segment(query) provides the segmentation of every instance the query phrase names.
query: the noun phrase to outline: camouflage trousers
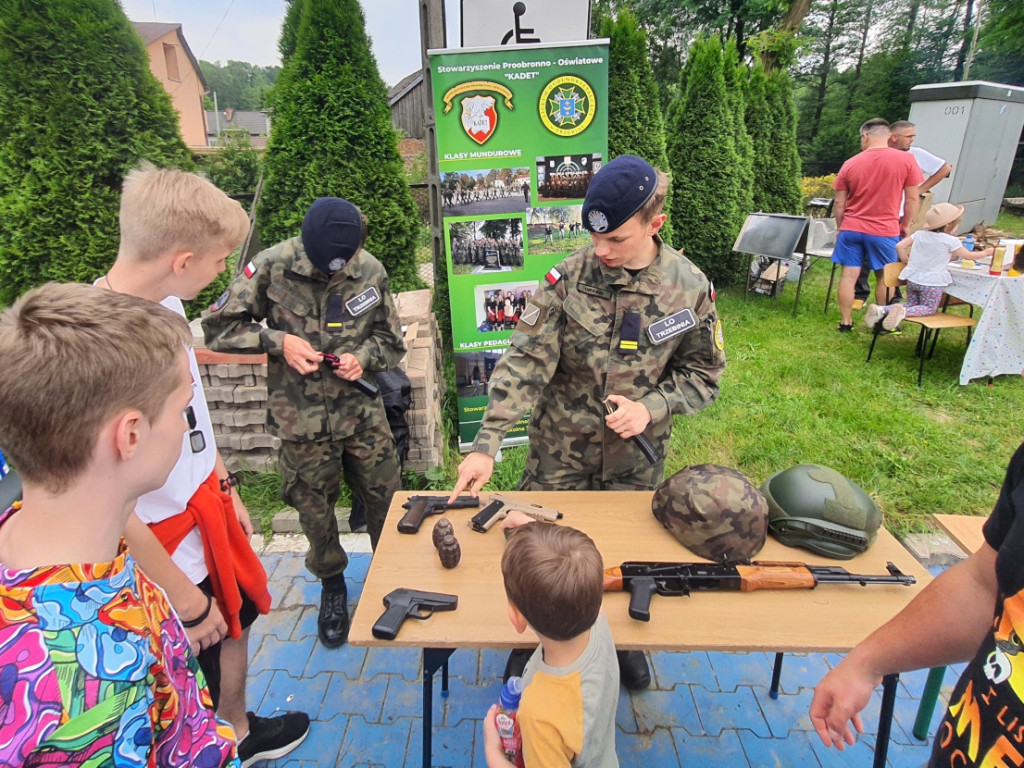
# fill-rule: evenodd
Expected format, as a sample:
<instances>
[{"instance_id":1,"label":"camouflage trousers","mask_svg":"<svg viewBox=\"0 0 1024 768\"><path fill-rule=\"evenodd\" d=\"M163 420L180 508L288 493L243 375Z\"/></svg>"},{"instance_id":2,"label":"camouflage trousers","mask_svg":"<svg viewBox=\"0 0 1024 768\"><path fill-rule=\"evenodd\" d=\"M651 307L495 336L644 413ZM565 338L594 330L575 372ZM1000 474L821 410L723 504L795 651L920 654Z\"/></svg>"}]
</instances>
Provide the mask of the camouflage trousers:
<instances>
[{"instance_id":1,"label":"camouflage trousers","mask_svg":"<svg viewBox=\"0 0 1024 768\"><path fill-rule=\"evenodd\" d=\"M652 490L663 480L664 468L663 460L654 465L650 465L645 461L640 464L626 467L605 479L600 467L584 470L574 469L559 461L557 456L544 453L536 453L531 449L517 489L526 491L555 490Z\"/></svg>"},{"instance_id":2,"label":"camouflage trousers","mask_svg":"<svg viewBox=\"0 0 1024 768\"><path fill-rule=\"evenodd\" d=\"M388 424L384 422L370 429L340 440L321 442L301 442L282 440L279 456L280 468L283 478L282 499L297 509L301 527L309 543L305 563L308 570L320 580L342 573L347 566L348 558L340 543L335 508L340 492L340 480L342 475L356 497L361 498L366 508L367 528L374 550L378 543L393 493L400 488L400 466Z\"/></svg>"}]
</instances>

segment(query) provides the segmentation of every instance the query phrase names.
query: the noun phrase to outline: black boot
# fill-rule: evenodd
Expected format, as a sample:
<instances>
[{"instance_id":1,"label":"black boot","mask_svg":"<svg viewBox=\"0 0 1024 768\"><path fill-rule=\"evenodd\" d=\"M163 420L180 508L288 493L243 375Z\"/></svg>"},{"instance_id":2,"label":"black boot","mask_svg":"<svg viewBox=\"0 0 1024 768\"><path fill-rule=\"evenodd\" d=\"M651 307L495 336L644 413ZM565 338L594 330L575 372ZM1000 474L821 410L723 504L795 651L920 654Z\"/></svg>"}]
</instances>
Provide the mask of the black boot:
<instances>
[{"instance_id":1,"label":"black boot","mask_svg":"<svg viewBox=\"0 0 1024 768\"><path fill-rule=\"evenodd\" d=\"M318 618L318 633L320 641L326 648L334 648L343 645L347 640L350 622L347 601L347 588L342 573L323 582L320 608Z\"/></svg>"},{"instance_id":2,"label":"black boot","mask_svg":"<svg viewBox=\"0 0 1024 768\"><path fill-rule=\"evenodd\" d=\"M507 682L510 677L522 677L527 663L535 649L517 649L512 650L507 661L503 676L503 683Z\"/></svg>"},{"instance_id":3,"label":"black boot","mask_svg":"<svg viewBox=\"0 0 1024 768\"><path fill-rule=\"evenodd\" d=\"M649 687L651 681L650 672L645 653L641 651L616 651L620 672L620 681L627 689L636 691L643 690Z\"/></svg>"}]
</instances>

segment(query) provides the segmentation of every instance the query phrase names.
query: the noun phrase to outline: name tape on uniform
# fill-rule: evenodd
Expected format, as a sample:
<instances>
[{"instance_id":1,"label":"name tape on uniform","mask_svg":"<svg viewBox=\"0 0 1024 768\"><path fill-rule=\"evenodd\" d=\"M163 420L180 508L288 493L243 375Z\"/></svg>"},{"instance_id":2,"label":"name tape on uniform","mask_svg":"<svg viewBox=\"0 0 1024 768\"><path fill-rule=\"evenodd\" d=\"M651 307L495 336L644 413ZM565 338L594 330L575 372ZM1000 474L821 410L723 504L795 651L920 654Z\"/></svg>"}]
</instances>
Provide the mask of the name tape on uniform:
<instances>
[{"instance_id":1,"label":"name tape on uniform","mask_svg":"<svg viewBox=\"0 0 1024 768\"><path fill-rule=\"evenodd\" d=\"M647 333L652 343L656 345L664 342L695 327L698 323L691 309L685 309L649 325L647 329Z\"/></svg>"},{"instance_id":2,"label":"name tape on uniform","mask_svg":"<svg viewBox=\"0 0 1024 768\"><path fill-rule=\"evenodd\" d=\"M380 302L380 295L375 287L370 287L365 291L352 298L345 304L346 308L351 316L355 317L365 312Z\"/></svg>"}]
</instances>

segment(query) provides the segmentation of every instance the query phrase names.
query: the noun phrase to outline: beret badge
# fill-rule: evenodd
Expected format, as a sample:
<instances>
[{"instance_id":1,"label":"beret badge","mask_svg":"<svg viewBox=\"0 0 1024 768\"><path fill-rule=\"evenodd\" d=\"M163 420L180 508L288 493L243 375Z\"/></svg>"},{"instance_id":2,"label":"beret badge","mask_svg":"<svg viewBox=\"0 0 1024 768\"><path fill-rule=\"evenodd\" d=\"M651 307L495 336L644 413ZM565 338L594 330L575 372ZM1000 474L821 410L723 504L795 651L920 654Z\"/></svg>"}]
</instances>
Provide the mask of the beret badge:
<instances>
[{"instance_id":1,"label":"beret badge","mask_svg":"<svg viewBox=\"0 0 1024 768\"><path fill-rule=\"evenodd\" d=\"M608 220L605 214L601 211L593 208L588 214L588 218L591 230L595 232L602 233L608 229Z\"/></svg>"}]
</instances>

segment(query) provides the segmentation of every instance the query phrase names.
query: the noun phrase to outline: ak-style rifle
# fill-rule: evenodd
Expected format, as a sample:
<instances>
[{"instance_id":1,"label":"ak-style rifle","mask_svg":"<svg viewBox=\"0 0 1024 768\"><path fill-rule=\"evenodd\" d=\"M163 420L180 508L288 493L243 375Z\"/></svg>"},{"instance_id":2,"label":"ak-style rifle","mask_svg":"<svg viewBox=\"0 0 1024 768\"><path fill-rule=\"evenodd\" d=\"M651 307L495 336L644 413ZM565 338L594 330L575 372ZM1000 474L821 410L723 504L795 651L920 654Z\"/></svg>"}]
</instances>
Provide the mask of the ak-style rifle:
<instances>
[{"instance_id":1,"label":"ak-style rifle","mask_svg":"<svg viewBox=\"0 0 1024 768\"><path fill-rule=\"evenodd\" d=\"M725 564L628 561L617 567L606 569L604 573L604 591L630 591L629 616L635 620L650 621L650 600L655 593L667 596L687 596L693 591L743 591L795 589L812 589L821 583L852 583L861 585L888 584L912 585L916 583L915 577L902 573L891 561L886 564L888 575L869 575L853 574L838 566L817 566L800 563L755 561L744 560Z\"/></svg>"}]
</instances>

